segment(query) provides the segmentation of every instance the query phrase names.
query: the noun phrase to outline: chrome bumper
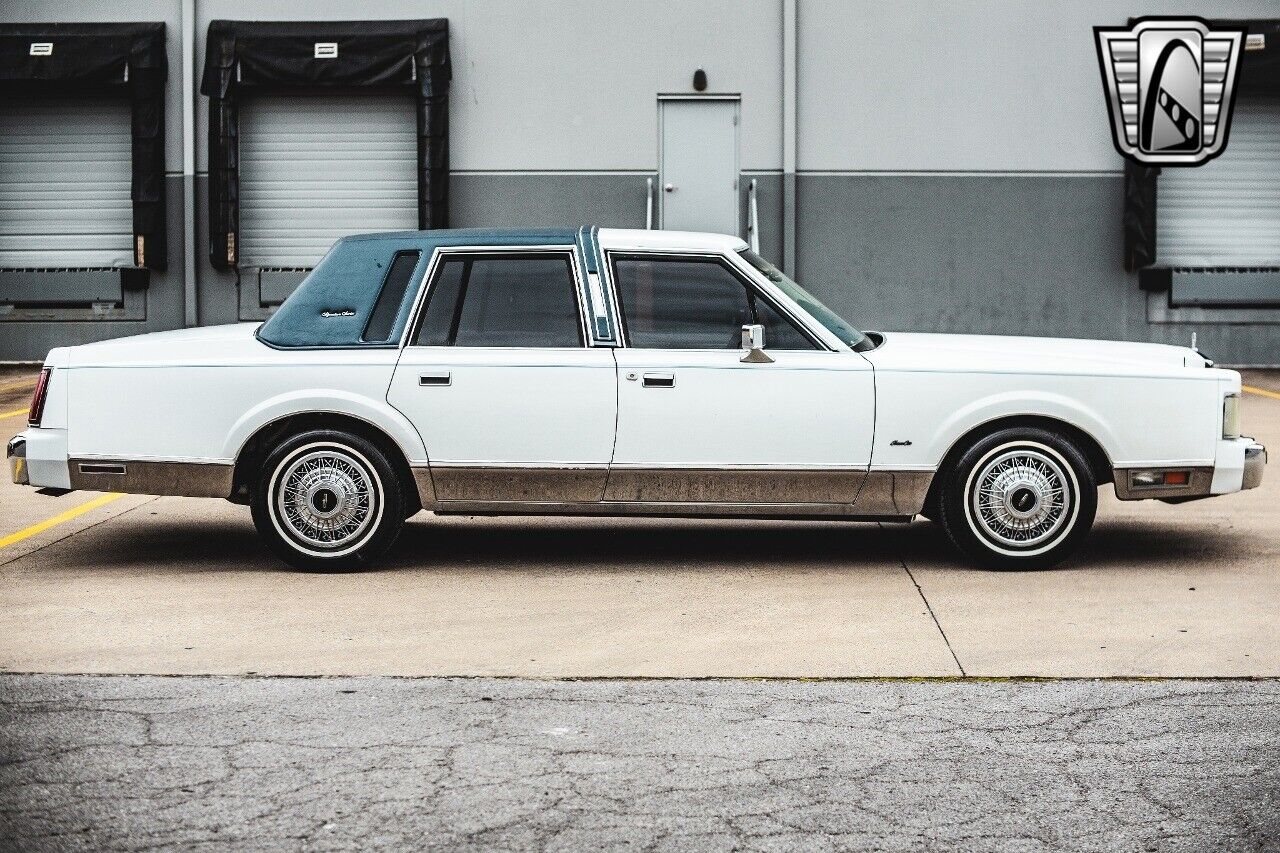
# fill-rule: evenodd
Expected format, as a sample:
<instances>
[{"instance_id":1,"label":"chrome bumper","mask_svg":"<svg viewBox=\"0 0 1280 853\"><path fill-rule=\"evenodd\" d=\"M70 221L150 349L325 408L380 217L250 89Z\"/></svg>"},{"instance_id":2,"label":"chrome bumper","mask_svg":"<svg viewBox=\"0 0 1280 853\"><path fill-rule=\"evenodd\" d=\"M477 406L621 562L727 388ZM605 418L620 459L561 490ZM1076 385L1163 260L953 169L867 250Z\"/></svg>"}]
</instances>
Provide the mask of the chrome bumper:
<instances>
[{"instance_id":1,"label":"chrome bumper","mask_svg":"<svg viewBox=\"0 0 1280 853\"><path fill-rule=\"evenodd\" d=\"M8 443L6 451L6 457L9 466L12 483L20 485L30 485L29 474L26 462L26 440L19 436L11 439Z\"/></svg>"},{"instance_id":2,"label":"chrome bumper","mask_svg":"<svg viewBox=\"0 0 1280 853\"><path fill-rule=\"evenodd\" d=\"M1252 443L1245 451L1244 471L1241 488L1243 490L1257 488L1261 483L1263 475L1268 459L1266 449L1262 444Z\"/></svg>"}]
</instances>

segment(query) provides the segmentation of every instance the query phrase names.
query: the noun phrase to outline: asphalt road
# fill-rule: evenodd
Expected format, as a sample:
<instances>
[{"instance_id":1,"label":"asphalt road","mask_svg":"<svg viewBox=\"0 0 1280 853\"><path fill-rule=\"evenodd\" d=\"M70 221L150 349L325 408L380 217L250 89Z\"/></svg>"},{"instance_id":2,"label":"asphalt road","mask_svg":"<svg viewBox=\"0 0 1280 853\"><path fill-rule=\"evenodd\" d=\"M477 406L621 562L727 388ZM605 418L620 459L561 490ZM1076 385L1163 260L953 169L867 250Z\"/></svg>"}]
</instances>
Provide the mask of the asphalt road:
<instances>
[{"instance_id":1,"label":"asphalt road","mask_svg":"<svg viewBox=\"0 0 1280 853\"><path fill-rule=\"evenodd\" d=\"M736 681L549 681L474 679L291 679L9 676L0 678L0 834L9 850L233 849L686 850L1258 851L1280 849L1280 683L1248 681L983 683Z\"/></svg>"}]
</instances>

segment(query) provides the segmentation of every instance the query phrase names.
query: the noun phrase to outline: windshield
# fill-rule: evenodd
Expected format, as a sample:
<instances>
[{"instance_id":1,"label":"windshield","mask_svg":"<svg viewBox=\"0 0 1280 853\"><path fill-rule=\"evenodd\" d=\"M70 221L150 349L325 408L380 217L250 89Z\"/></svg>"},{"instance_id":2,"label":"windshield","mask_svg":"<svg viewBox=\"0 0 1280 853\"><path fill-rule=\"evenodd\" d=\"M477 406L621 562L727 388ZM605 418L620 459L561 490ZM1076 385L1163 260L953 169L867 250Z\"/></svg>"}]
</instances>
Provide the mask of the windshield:
<instances>
[{"instance_id":1,"label":"windshield","mask_svg":"<svg viewBox=\"0 0 1280 853\"><path fill-rule=\"evenodd\" d=\"M740 251L740 255L753 267L759 271L829 331L850 347L858 351L871 348L873 344L862 332L855 328L810 293L772 264L750 249Z\"/></svg>"}]
</instances>

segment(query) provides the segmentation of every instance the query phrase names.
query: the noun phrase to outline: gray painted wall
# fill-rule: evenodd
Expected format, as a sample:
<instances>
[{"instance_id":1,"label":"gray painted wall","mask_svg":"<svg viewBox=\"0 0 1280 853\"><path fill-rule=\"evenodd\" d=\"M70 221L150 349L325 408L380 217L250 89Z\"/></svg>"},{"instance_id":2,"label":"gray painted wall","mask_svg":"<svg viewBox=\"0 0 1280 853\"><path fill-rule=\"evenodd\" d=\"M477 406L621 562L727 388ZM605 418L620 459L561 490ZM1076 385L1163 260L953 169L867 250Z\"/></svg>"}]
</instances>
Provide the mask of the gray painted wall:
<instances>
[{"instance_id":1,"label":"gray painted wall","mask_svg":"<svg viewBox=\"0 0 1280 853\"><path fill-rule=\"evenodd\" d=\"M798 0L797 263L799 278L857 321L884 329L1045 334L1185 342L1197 330L1202 347L1226 363L1280 363L1280 311L1168 312L1120 266L1120 158L1111 145L1090 28L1152 13L1235 17L1274 16L1275 4L1254 0L1184 6L1152 0L1087 0L1042 4L995 0L956 5L939 0L910 4L853 0ZM762 251L773 259L782 257L782 0L767 0L747 8L730 0L601 4L581 0L534 4L511 0L367 0L356 9L342 0L195 0L195 73L202 69L206 26L212 18L307 20L447 16L455 74L451 90L452 215L454 225L644 224L645 178L657 170L657 97L688 92L694 68L707 70L711 91L741 95L741 158L744 181L758 179ZM152 277L144 322L0 323L0 359L39 358L49 346L177 326L183 321L181 1L2 0L2 20L163 20L168 24L171 73L168 94L170 270ZM245 315L234 274L215 272L207 261L206 99L196 97L196 282L201 323L233 322Z\"/></svg>"}]
</instances>

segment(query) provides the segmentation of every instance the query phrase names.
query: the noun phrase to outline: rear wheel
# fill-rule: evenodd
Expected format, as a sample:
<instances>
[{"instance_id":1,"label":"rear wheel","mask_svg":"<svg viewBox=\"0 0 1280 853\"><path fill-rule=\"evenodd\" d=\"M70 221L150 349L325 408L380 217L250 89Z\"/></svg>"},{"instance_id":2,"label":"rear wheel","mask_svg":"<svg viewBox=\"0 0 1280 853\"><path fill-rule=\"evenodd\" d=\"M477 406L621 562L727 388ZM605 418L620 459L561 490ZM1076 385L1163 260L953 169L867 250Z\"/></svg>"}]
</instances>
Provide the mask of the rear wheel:
<instances>
[{"instance_id":1,"label":"rear wheel","mask_svg":"<svg viewBox=\"0 0 1280 853\"><path fill-rule=\"evenodd\" d=\"M274 553L296 568L314 571L340 571L366 568L393 544L403 525L406 503L401 484L384 452L360 436L336 430L311 430L285 439L268 455L255 488L251 504L256 527Z\"/></svg>"},{"instance_id":2,"label":"rear wheel","mask_svg":"<svg viewBox=\"0 0 1280 853\"><path fill-rule=\"evenodd\" d=\"M1092 527L1097 505L1097 485L1084 455L1069 441L1052 431L1031 427L1005 429L978 440L966 450L947 472L938 496L938 519L954 543L980 566L1001 569L1042 569L1058 564L1077 549Z\"/></svg>"}]
</instances>

